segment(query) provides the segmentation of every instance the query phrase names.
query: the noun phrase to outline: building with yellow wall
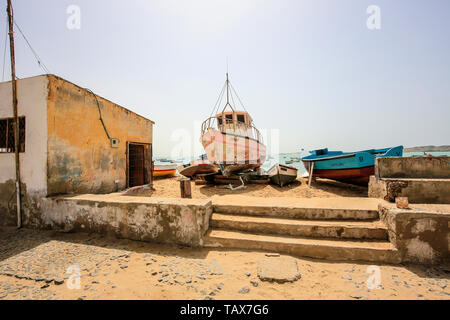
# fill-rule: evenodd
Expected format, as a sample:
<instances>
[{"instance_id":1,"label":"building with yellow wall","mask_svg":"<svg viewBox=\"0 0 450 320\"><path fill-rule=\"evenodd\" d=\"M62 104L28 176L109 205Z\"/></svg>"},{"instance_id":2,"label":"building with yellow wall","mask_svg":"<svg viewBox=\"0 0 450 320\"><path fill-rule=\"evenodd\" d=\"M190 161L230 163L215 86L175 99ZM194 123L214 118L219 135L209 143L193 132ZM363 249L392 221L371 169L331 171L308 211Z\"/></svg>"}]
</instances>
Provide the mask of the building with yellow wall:
<instances>
[{"instance_id":1,"label":"building with yellow wall","mask_svg":"<svg viewBox=\"0 0 450 320\"><path fill-rule=\"evenodd\" d=\"M31 197L38 197L62 194L85 193L107 193L121 190L129 187L151 183L152 175L152 136L154 122L112 102L95 95L90 91L54 75L42 75L18 80L18 111L20 119L20 155L21 177L24 193ZM13 115L11 87L11 82L0 83L0 217L4 211L11 211L11 199L15 191L14 185L15 177L14 145L11 133Z\"/></svg>"}]
</instances>

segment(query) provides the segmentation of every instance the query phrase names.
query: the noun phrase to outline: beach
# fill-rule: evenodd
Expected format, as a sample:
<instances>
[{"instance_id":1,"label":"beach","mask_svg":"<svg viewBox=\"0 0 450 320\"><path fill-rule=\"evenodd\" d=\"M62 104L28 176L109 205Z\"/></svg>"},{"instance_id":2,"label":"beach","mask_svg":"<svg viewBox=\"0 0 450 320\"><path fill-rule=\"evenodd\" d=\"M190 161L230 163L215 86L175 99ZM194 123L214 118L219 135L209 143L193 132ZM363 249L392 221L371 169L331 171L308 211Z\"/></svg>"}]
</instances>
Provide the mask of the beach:
<instances>
[{"instance_id":1,"label":"beach","mask_svg":"<svg viewBox=\"0 0 450 320\"><path fill-rule=\"evenodd\" d=\"M210 300L215 299L269 299L349 299L353 300L402 299L449 299L450 289L448 282L450 266L446 264L435 266L378 264L381 280L380 287L370 289L367 284L374 263L354 262L341 262L285 256L297 262L300 279L294 282L280 283L262 281L258 276L258 261L266 256L265 251L236 250L213 248L192 248L110 238L97 234L75 233L63 233L52 231L22 230L18 231L14 228L2 228L0 234L0 261L11 269L12 275L0 274L0 298L24 300L31 299L68 300L113 299L153 299L157 300L178 299ZM73 278L76 265L80 267L79 285Z\"/></svg>"},{"instance_id":2,"label":"beach","mask_svg":"<svg viewBox=\"0 0 450 320\"><path fill-rule=\"evenodd\" d=\"M307 179L298 177L297 180L289 185L282 187L270 184L248 184L245 189L239 190L230 190L224 185L196 185L194 181L191 182L192 198L197 199L207 199L214 196L233 195L239 195L255 197L281 197L310 198L317 197L321 198L340 197L367 197L368 188L360 186L346 184L326 179L316 179L309 188L307 184ZM173 177L169 178L158 178L154 180L154 191L143 189L136 190L132 195L145 196L159 198L180 198L180 188L179 177Z\"/></svg>"}]
</instances>

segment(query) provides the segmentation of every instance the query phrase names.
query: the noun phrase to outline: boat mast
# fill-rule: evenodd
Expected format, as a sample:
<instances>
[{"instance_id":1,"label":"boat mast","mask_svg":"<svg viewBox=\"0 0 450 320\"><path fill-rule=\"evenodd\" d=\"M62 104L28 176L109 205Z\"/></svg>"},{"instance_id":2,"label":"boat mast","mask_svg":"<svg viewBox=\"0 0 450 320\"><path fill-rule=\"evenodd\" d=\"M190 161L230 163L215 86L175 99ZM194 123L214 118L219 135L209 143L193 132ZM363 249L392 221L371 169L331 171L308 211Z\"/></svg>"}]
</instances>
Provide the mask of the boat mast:
<instances>
[{"instance_id":1,"label":"boat mast","mask_svg":"<svg viewBox=\"0 0 450 320\"><path fill-rule=\"evenodd\" d=\"M227 101L226 105L230 104L229 103L229 86L228 71L226 74L226 78L227 94Z\"/></svg>"},{"instance_id":2,"label":"boat mast","mask_svg":"<svg viewBox=\"0 0 450 320\"><path fill-rule=\"evenodd\" d=\"M11 0L7 0L7 5L8 18L9 26L10 50L11 65L12 89L12 96L14 119L14 145L15 157L16 179L16 189L17 211L17 227L21 228L22 224L21 203L21 182L20 175L19 140L19 130L18 109L17 90L17 86L15 70L15 60L14 39L14 35L13 26L14 22L13 15L13 11L12 7Z\"/></svg>"},{"instance_id":3,"label":"boat mast","mask_svg":"<svg viewBox=\"0 0 450 320\"><path fill-rule=\"evenodd\" d=\"M227 71L226 76L226 80L227 96L227 100L224 108L222 112L226 109L227 105L228 107L229 105L233 112L235 112L234 107L231 105L229 100L230 96L230 83L228 73Z\"/></svg>"}]
</instances>

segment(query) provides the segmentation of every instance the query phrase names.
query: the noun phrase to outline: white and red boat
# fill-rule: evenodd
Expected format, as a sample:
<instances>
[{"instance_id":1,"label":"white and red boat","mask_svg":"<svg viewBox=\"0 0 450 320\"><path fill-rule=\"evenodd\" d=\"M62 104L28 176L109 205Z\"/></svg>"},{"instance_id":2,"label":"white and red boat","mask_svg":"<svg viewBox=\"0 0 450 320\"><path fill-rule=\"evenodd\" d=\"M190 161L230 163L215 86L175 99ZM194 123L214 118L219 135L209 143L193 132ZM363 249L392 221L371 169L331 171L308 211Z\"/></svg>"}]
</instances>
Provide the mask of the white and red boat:
<instances>
[{"instance_id":1,"label":"white and red boat","mask_svg":"<svg viewBox=\"0 0 450 320\"><path fill-rule=\"evenodd\" d=\"M263 143L262 137L258 129L254 127L253 120L247 111L238 111L230 103L230 99L234 102L233 91L236 98L240 100L230 82L227 74L226 83L222 89L217 103L212 114L216 113L216 115L205 120L202 125L201 142L207 155L208 160L212 163L218 165L221 169L224 176L228 176L234 172L239 172L260 167L264 163L266 156L266 147ZM221 112L217 113L218 109L226 90L226 102ZM244 110L246 108L241 104Z\"/></svg>"}]
</instances>

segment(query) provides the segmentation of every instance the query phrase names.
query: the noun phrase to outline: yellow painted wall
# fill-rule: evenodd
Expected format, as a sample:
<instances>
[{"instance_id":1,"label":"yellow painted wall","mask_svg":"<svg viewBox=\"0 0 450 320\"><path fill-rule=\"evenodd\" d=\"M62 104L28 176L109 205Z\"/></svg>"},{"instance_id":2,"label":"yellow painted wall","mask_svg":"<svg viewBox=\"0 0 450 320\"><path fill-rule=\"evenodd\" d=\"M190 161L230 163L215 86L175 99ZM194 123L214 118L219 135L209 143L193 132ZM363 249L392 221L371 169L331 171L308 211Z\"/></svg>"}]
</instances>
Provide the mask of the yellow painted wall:
<instances>
[{"instance_id":1,"label":"yellow painted wall","mask_svg":"<svg viewBox=\"0 0 450 320\"><path fill-rule=\"evenodd\" d=\"M126 151L127 141L133 142L152 143L152 121L144 118L107 100L97 96L100 104L103 119L111 138L118 138L120 142L118 148L112 148L100 121L96 101L93 95L84 89L53 75L49 75L49 84L47 110L48 144L47 170L48 174L47 185L49 195L69 193L106 193L126 188ZM119 179L118 185L114 182Z\"/></svg>"}]
</instances>

